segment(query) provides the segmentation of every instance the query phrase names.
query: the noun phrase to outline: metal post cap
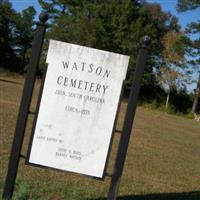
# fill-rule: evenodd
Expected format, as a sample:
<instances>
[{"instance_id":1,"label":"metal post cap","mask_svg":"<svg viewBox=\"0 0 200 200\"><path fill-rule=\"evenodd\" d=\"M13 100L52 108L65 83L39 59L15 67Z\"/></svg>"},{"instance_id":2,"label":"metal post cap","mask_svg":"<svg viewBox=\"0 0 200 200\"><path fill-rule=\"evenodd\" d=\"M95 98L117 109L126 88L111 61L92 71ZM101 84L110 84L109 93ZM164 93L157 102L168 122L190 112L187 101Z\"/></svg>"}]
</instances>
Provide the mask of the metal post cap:
<instances>
[{"instance_id":1,"label":"metal post cap","mask_svg":"<svg viewBox=\"0 0 200 200\"><path fill-rule=\"evenodd\" d=\"M47 13L42 12L41 14L40 12L39 19L42 23L45 23L48 19L49 17Z\"/></svg>"},{"instance_id":2,"label":"metal post cap","mask_svg":"<svg viewBox=\"0 0 200 200\"><path fill-rule=\"evenodd\" d=\"M142 41L141 41L143 45L148 46L150 45L151 41L151 40L150 36L146 35L142 38Z\"/></svg>"}]
</instances>

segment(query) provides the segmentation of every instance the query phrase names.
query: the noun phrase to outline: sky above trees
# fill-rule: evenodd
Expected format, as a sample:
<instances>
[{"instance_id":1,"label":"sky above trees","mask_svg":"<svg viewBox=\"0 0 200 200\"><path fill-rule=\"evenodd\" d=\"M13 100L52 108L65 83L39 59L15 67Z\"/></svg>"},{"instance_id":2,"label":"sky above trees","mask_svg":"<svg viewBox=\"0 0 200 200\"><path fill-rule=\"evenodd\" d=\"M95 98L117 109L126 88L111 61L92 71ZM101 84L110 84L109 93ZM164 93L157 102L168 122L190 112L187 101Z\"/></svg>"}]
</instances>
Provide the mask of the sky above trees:
<instances>
[{"instance_id":1,"label":"sky above trees","mask_svg":"<svg viewBox=\"0 0 200 200\"><path fill-rule=\"evenodd\" d=\"M176 8L177 0L147 0L147 2L152 3L159 3L164 11L170 11L172 14L177 16L179 20L180 25L184 28L187 24L193 21L195 21L199 19L200 8L199 8L195 10L189 11L182 13L178 13L176 10ZM9 1L13 4L13 8L17 10L18 11L20 11L28 7L29 6L34 6L38 13L40 13L41 9L41 8L37 0L11 0Z\"/></svg>"},{"instance_id":2,"label":"sky above trees","mask_svg":"<svg viewBox=\"0 0 200 200\"><path fill-rule=\"evenodd\" d=\"M152 3L159 3L164 11L168 11L170 12L177 17L182 28L184 30L188 23L196 21L200 19L199 15L200 11L200 8L198 8L194 10L188 10L190 11L180 13L176 11L177 0L147 0L147 2ZM36 17L38 16L41 11L41 7L38 2L38 0L10 0L10 1L12 4L14 9L18 11L20 11L28 7L29 6L34 6L35 10L36 8L37 13ZM196 88L196 83L189 85L188 88L191 91ZM199 37L199 35L194 35L194 34L190 37ZM195 77L195 74L194 75Z\"/></svg>"}]
</instances>

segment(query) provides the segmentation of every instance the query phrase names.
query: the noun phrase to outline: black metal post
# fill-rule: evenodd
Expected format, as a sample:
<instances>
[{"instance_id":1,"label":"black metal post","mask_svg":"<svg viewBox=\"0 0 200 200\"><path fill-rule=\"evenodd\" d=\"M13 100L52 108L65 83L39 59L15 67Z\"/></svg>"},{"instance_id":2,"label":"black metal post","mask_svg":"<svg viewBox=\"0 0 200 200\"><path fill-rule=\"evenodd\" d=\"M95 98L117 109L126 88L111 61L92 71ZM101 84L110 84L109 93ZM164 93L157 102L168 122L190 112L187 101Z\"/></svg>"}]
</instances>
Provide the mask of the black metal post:
<instances>
[{"instance_id":1,"label":"black metal post","mask_svg":"<svg viewBox=\"0 0 200 200\"><path fill-rule=\"evenodd\" d=\"M29 65L25 82L19 111L15 130L13 142L10 157L8 168L7 175L5 182L3 193L3 199L10 199L12 198L15 182L18 168L20 156L26 125L30 105L35 81L37 68L39 61L43 42L46 28L45 23L48 19L48 15L45 13L41 13L39 17L40 21L40 22L35 33L32 46L32 50L30 58Z\"/></svg>"},{"instance_id":2,"label":"black metal post","mask_svg":"<svg viewBox=\"0 0 200 200\"><path fill-rule=\"evenodd\" d=\"M118 103L117 110L114 123L113 126L112 134L109 146L108 153L106 160L104 175L110 177L112 177L112 175L107 172L107 168L110 155L113 142L113 139L116 132L120 133L119 132L121 131L116 131L116 128L117 124L120 111L122 100L124 94L124 90L125 82L124 80L122 86L120 96Z\"/></svg>"},{"instance_id":3,"label":"black metal post","mask_svg":"<svg viewBox=\"0 0 200 200\"><path fill-rule=\"evenodd\" d=\"M141 84L142 78L144 71L146 60L147 59L148 47L150 44L150 37L146 36L143 39L141 47L139 51L139 54L137 63L134 76L133 82L131 87L131 91L128 103L125 119L124 123L121 137L116 158L114 170L112 177L108 194L108 200L116 200L121 177L122 175L124 165L129 142L133 123L136 110L138 97Z\"/></svg>"}]
</instances>

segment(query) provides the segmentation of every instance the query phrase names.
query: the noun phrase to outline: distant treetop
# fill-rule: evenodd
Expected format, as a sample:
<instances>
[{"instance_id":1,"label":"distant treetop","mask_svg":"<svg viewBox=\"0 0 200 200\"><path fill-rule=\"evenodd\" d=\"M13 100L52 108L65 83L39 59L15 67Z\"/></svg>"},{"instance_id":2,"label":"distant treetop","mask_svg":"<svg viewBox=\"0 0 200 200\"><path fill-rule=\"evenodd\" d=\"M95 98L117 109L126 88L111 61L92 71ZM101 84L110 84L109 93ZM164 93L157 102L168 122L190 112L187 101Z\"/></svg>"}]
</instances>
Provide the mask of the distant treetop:
<instances>
[{"instance_id":1,"label":"distant treetop","mask_svg":"<svg viewBox=\"0 0 200 200\"><path fill-rule=\"evenodd\" d=\"M177 7L177 11L179 12L183 12L188 10L192 10L195 9L200 6L200 0L178 0Z\"/></svg>"}]
</instances>

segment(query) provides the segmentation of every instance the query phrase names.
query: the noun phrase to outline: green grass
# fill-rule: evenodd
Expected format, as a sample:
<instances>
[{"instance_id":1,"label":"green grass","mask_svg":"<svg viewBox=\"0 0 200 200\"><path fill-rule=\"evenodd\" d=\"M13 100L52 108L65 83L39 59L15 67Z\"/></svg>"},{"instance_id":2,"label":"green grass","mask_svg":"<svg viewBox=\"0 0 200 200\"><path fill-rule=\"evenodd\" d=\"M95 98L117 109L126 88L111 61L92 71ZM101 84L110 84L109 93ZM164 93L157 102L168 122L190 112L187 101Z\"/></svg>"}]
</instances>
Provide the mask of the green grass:
<instances>
[{"instance_id":1,"label":"green grass","mask_svg":"<svg viewBox=\"0 0 200 200\"><path fill-rule=\"evenodd\" d=\"M142 107L138 107L133 130L129 145L128 153L120 186L119 195L121 200L147 200L171 200L200 200L200 124L190 119L168 114L163 112ZM110 179L106 178L104 182L98 181L78 175L50 170L33 167L25 165L23 158L20 162L13 200L20 200L26 199L33 200L80 200L105 199L108 190ZM23 77L0 77L0 137L0 194L2 194L3 186L6 174L10 150L22 91L23 87ZM108 171L111 172L113 168L114 160L120 135L116 134L109 164ZM26 154L33 117L29 117L28 123L23 146L22 153ZM126 106L123 102L121 109L118 126L119 130L122 127ZM32 102L31 109L34 110L37 98L39 85L39 81L37 81Z\"/></svg>"}]
</instances>

